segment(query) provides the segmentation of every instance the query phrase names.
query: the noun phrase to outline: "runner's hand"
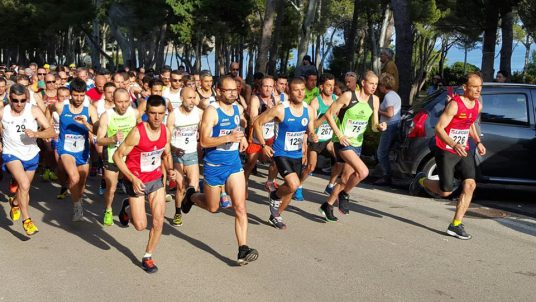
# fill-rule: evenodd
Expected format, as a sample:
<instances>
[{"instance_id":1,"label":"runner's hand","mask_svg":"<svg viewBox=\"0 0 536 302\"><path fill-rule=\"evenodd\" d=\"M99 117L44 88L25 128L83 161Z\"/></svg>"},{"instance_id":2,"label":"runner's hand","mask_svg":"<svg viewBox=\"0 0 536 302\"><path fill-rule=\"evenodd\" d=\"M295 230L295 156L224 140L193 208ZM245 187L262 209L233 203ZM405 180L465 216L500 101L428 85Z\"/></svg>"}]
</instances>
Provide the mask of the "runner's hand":
<instances>
[{"instance_id":1,"label":"runner's hand","mask_svg":"<svg viewBox=\"0 0 536 302\"><path fill-rule=\"evenodd\" d=\"M387 125L386 122L381 122L383 123L378 124L377 130L378 128L378 130L383 132L384 131L387 129Z\"/></svg>"},{"instance_id":2,"label":"runner's hand","mask_svg":"<svg viewBox=\"0 0 536 302\"><path fill-rule=\"evenodd\" d=\"M339 141L341 145L346 146L344 147L350 146L350 143L347 137L343 135L339 137Z\"/></svg>"},{"instance_id":3,"label":"runner's hand","mask_svg":"<svg viewBox=\"0 0 536 302\"><path fill-rule=\"evenodd\" d=\"M180 158L185 154L185 151L184 150L180 148L176 148L175 151L175 155Z\"/></svg>"},{"instance_id":4,"label":"runner's hand","mask_svg":"<svg viewBox=\"0 0 536 302\"><path fill-rule=\"evenodd\" d=\"M169 169L168 172L168 176L170 180L177 181L177 175L178 175L177 171L173 169Z\"/></svg>"},{"instance_id":5,"label":"runner's hand","mask_svg":"<svg viewBox=\"0 0 536 302\"><path fill-rule=\"evenodd\" d=\"M243 152L248 148L249 144L245 138L244 136L239 145L239 152Z\"/></svg>"},{"instance_id":6,"label":"runner's hand","mask_svg":"<svg viewBox=\"0 0 536 302\"><path fill-rule=\"evenodd\" d=\"M234 129L229 135L230 139L230 142L237 143L239 143L242 139L244 137L244 133L237 128L238 129Z\"/></svg>"},{"instance_id":7,"label":"runner's hand","mask_svg":"<svg viewBox=\"0 0 536 302\"><path fill-rule=\"evenodd\" d=\"M309 134L309 136L314 143L318 143L318 135L317 137L316 133L313 133Z\"/></svg>"},{"instance_id":8,"label":"runner's hand","mask_svg":"<svg viewBox=\"0 0 536 302\"><path fill-rule=\"evenodd\" d=\"M138 178L134 176L132 181L132 185L133 189L136 194L140 195L144 194L145 186L142 181Z\"/></svg>"},{"instance_id":9,"label":"runner's hand","mask_svg":"<svg viewBox=\"0 0 536 302\"><path fill-rule=\"evenodd\" d=\"M73 118L74 120L75 121L80 124L85 125L86 121L86 116L82 115L78 115Z\"/></svg>"},{"instance_id":10,"label":"runner's hand","mask_svg":"<svg viewBox=\"0 0 536 302\"><path fill-rule=\"evenodd\" d=\"M484 155L486 154L486 150L485 146L481 143L479 143L478 145L477 143L477 148L479 155L483 156Z\"/></svg>"},{"instance_id":11,"label":"runner's hand","mask_svg":"<svg viewBox=\"0 0 536 302\"><path fill-rule=\"evenodd\" d=\"M119 130L114 136L114 141L117 143L122 143L122 142L124 139L124 134Z\"/></svg>"},{"instance_id":12,"label":"runner's hand","mask_svg":"<svg viewBox=\"0 0 536 302\"><path fill-rule=\"evenodd\" d=\"M267 157L272 158L274 154L274 152L271 146L265 145L262 149L263 154Z\"/></svg>"},{"instance_id":13,"label":"runner's hand","mask_svg":"<svg viewBox=\"0 0 536 302\"><path fill-rule=\"evenodd\" d=\"M27 129L24 131L27 137L28 136L30 138L36 138L37 136L37 132Z\"/></svg>"},{"instance_id":14,"label":"runner's hand","mask_svg":"<svg viewBox=\"0 0 536 302\"><path fill-rule=\"evenodd\" d=\"M467 155L467 153L465 149L465 145L457 144L453 147L454 152L455 150L457 154L462 157L466 157Z\"/></svg>"}]
</instances>

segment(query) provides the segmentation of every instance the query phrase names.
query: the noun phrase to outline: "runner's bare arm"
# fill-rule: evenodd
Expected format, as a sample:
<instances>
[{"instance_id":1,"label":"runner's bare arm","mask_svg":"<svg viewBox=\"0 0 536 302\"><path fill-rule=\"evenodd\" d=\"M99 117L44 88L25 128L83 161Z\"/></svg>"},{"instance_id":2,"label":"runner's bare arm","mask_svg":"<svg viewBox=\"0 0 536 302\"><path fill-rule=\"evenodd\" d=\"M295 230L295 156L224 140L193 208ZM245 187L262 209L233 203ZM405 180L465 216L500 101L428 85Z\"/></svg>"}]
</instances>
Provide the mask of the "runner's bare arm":
<instances>
[{"instance_id":1,"label":"runner's bare arm","mask_svg":"<svg viewBox=\"0 0 536 302\"><path fill-rule=\"evenodd\" d=\"M113 137L106 137L108 120L107 112L106 112L101 115L101 116L98 122L99 126L97 130L97 145L102 146L106 146L114 144L118 141L117 136L117 135L111 136Z\"/></svg>"},{"instance_id":2,"label":"runner's bare arm","mask_svg":"<svg viewBox=\"0 0 536 302\"><path fill-rule=\"evenodd\" d=\"M375 95L373 95L373 107L372 126L372 130L375 132L381 131L385 131L387 128L387 126L385 122L381 123L379 123L379 109L380 103L379 98Z\"/></svg>"},{"instance_id":3,"label":"runner's bare arm","mask_svg":"<svg viewBox=\"0 0 536 302\"><path fill-rule=\"evenodd\" d=\"M309 117L309 121L307 129L308 130L306 134L308 136L310 136L312 142L316 143L319 141L315 131L315 130L316 110L308 110ZM304 143L307 147L307 141L304 137Z\"/></svg>"},{"instance_id":4,"label":"runner's bare arm","mask_svg":"<svg viewBox=\"0 0 536 302\"><path fill-rule=\"evenodd\" d=\"M255 130L255 135L261 145L265 145L267 143L264 141L262 128L264 124L275 119L280 121L284 119L284 105L281 104L271 108L264 112L256 118L253 124L254 132Z\"/></svg>"},{"instance_id":5,"label":"runner's bare arm","mask_svg":"<svg viewBox=\"0 0 536 302\"><path fill-rule=\"evenodd\" d=\"M43 112L45 112L46 108L46 106L40 94L39 93L35 93L34 96L34 98L36 102L38 108Z\"/></svg>"},{"instance_id":6,"label":"runner's bare arm","mask_svg":"<svg viewBox=\"0 0 536 302\"><path fill-rule=\"evenodd\" d=\"M449 124L452 120L452 118L457 114L458 107L456 102L449 102L446 107L444 111L441 115L435 127L435 132L438 137L441 140L449 146L453 147L457 144L453 139L449 137L445 130L445 129Z\"/></svg>"},{"instance_id":7,"label":"runner's bare arm","mask_svg":"<svg viewBox=\"0 0 536 302\"><path fill-rule=\"evenodd\" d=\"M326 120L330 126L333 130L334 134L340 139L343 135L340 130L337 126L334 117L340 110L340 109L344 108L348 105L350 101L352 96L352 92L346 92L342 95L334 102L332 104L324 115Z\"/></svg>"},{"instance_id":8,"label":"runner's bare arm","mask_svg":"<svg viewBox=\"0 0 536 302\"><path fill-rule=\"evenodd\" d=\"M124 158L131 152L134 147L139 144L140 137L139 132L137 127L134 127L129 133L124 141L120 145L114 153L113 156L113 160L115 164L121 172L129 181L133 183L133 181L137 177L133 175L126 165Z\"/></svg>"},{"instance_id":9,"label":"runner's bare arm","mask_svg":"<svg viewBox=\"0 0 536 302\"><path fill-rule=\"evenodd\" d=\"M258 115L259 110L260 102L259 98L255 95L251 97L249 106L248 110L249 116L251 123L255 123L254 122Z\"/></svg>"},{"instance_id":10,"label":"runner's bare arm","mask_svg":"<svg viewBox=\"0 0 536 302\"><path fill-rule=\"evenodd\" d=\"M36 106L32 106L32 114L36 120L40 127L40 128L44 130L34 132L34 131L27 129L26 128L25 133L28 137L35 138L39 138L44 139L51 138L55 136L55 132L53 127L51 127L51 125L46 118L45 114Z\"/></svg>"}]
</instances>

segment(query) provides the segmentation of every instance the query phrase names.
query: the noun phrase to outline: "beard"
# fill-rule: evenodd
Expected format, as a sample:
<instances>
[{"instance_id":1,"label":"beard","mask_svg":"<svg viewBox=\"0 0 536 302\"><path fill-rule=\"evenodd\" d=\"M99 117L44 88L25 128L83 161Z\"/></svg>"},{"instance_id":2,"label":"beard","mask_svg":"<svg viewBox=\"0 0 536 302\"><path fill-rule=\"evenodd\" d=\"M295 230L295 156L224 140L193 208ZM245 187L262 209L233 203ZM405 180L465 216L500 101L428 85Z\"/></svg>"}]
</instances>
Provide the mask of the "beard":
<instances>
[{"instance_id":1,"label":"beard","mask_svg":"<svg viewBox=\"0 0 536 302\"><path fill-rule=\"evenodd\" d=\"M228 105L230 105L236 102L237 101L237 97L236 99L231 99L225 98L221 101L224 103Z\"/></svg>"}]
</instances>

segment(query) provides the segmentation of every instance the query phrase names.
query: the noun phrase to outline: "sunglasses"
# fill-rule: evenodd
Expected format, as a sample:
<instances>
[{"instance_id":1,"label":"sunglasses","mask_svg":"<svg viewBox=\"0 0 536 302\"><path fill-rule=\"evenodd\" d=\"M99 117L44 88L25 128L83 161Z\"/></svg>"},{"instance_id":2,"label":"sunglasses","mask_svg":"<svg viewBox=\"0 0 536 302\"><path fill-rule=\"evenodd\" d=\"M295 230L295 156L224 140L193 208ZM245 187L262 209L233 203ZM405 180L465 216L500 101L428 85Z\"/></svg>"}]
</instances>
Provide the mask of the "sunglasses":
<instances>
[{"instance_id":1,"label":"sunglasses","mask_svg":"<svg viewBox=\"0 0 536 302\"><path fill-rule=\"evenodd\" d=\"M66 77L62 78L59 79L63 80L68 80L68 78Z\"/></svg>"},{"instance_id":2,"label":"sunglasses","mask_svg":"<svg viewBox=\"0 0 536 302\"><path fill-rule=\"evenodd\" d=\"M179 82L182 80L178 79L171 79L172 82Z\"/></svg>"},{"instance_id":3,"label":"sunglasses","mask_svg":"<svg viewBox=\"0 0 536 302\"><path fill-rule=\"evenodd\" d=\"M46 84L50 84L57 83L55 81L46 81Z\"/></svg>"},{"instance_id":4,"label":"sunglasses","mask_svg":"<svg viewBox=\"0 0 536 302\"><path fill-rule=\"evenodd\" d=\"M27 101L26 97L25 99L21 99L17 100L18 99L12 99L11 102L17 104L23 104Z\"/></svg>"},{"instance_id":5,"label":"sunglasses","mask_svg":"<svg viewBox=\"0 0 536 302\"><path fill-rule=\"evenodd\" d=\"M235 68L231 69L231 71L239 71L239 69L233 69Z\"/></svg>"},{"instance_id":6,"label":"sunglasses","mask_svg":"<svg viewBox=\"0 0 536 302\"><path fill-rule=\"evenodd\" d=\"M46 73L38 73L38 75L46 75Z\"/></svg>"}]
</instances>

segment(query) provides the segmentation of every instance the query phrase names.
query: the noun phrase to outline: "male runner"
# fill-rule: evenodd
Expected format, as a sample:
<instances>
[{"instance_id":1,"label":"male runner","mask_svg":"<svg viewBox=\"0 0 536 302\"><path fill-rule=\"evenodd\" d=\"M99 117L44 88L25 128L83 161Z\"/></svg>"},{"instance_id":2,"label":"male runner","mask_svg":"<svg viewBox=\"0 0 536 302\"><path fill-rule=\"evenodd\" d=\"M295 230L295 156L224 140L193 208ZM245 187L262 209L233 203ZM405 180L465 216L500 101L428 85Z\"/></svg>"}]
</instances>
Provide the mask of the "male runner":
<instances>
[{"instance_id":1,"label":"male runner","mask_svg":"<svg viewBox=\"0 0 536 302\"><path fill-rule=\"evenodd\" d=\"M313 142L318 142L314 129L315 114L304 101L305 91L305 83L303 79L299 78L294 78L290 84L290 90L289 101L272 108L259 116L255 121L253 126L265 155L269 157L273 157L280 174L284 179L284 183L276 190L269 193L270 209L270 214L269 221L276 229L286 229L287 227L281 216L282 213L289 204L293 194L298 188L300 184L300 178L303 160L307 153L307 135L310 135ZM273 120L278 122L276 138L273 144L273 148L267 144L262 135L263 125Z\"/></svg>"},{"instance_id":2,"label":"male runner","mask_svg":"<svg viewBox=\"0 0 536 302\"><path fill-rule=\"evenodd\" d=\"M218 87L219 95L218 100L206 109L202 118L200 130L200 144L205 149L204 166L204 193L195 193L193 186L187 189L182 206L182 211L187 214L194 204L213 213L218 212L221 188L225 186L225 190L230 195L235 213L235 232L238 243L238 255L237 263L241 266L258 258L258 251L246 245L248 224L247 212L245 202L245 180L239 154L246 149L248 144L240 127L240 123L243 113L237 104L238 94L236 83L232 77L225 76L220 79Z\"/></svg>"},{"instance_id":3,"label":"male runner","mask_svg":"<svg viewBox=\"0 0 536 302\"><path fill-rule=\"evenodd\" d=\"M175 197L175 205L176 211L174 217L170 223L175 226L182 226L182 215L181 208L182 200L187 187L193 187L198 191L199 181L199 169L197 147L198 130L203 112L202 110L195 106L197 94L195 90L190 87L184 87L181 92L182 101L179 107L174 109L167 119L167 127L171 134L171 148L173 156L174 168L178 173L185 176L185 183L177 183L177 191Z\"/></svg>"},{"instance_id":4,"label":"male runner","mask_svg":"<svg viewBox=\"0 0 536 302\"><path fill-rule=\"evenodd\" d=\"M101 116L99 120L99 126L97 132L97 145L105 147L103 155L104 165L104 179L106 183L106 190L104 194L105 210L103 220L103 224L107 226L113 225L113 220L112 205L118 181L119 171L113 160L113 155L117 148L135 125L138 118L138 111L130 106L131 102L129 92L123 88L119 88L113 92L113 107L106 110Z\"/></svg>"},{"instance_id":5,"label":"male runner","mask_svg":"<svg viewBox=\"0 0 536 302\"><path fill-rule=\"evenodd\" d=\"M9 171L17 183L18 187L14 199L10 200L11 209L10 214L11 219L15 221L19 219L22 212L22 218L23 228L27 235L32 235L39 231L32 221L29 215L29 194L30 186L39 162L39 154L40 150L37 144L36 138L46 139L54 136L54 131L47 120L43 112L37 107L29 104L29 92L23 85L15 84L10 89L10 103L0 110L0 131L2 134L2 142L0 142L0 151L2 152L3 168ZM42 130L38 132L38 125Z\"/></svg>"},{"instance_id":6,"label":"male runner","mask_svg":"<svg viewBox=\"0 0 536 302\"><path fill-rule=\"evenodd\" d=\"M327 201L321 205L320 211L327 221L335 221L339 220L333 215L333 205L338 198L339 204L339 210L344 214L349 214L349 193L353 188L368 176L369 171L367 167L360 158L361 150L364 134L369 120L372 114L372 131L385 131L387 127L385 122L379 124L379 98L374 93L378 84L378 77L373 71L367 71L362 82L362 89L357 93L354 91L347 91L332 104L324 115L335 134L332 139L337 155L337 160L344 163L343 170L340 181L334 188ZM336 121L335 116L339 118Z\"/></svg>"},{"instance_id":7,"label":"male runner","mask_svg":"<svg viewBox=\"0 0 536 302\"><path fill-rule=\"evenodd\" d=\"M147 122L140 123L133 128L113 155L113 160L119 170L125 177L125 184L127 188L128 200L124 200L119 216L120 223L125 226L131 221L137 231L145 230L147 226L147 217L145 209L145 199L148 199L152 217L152 224L147 245L142 261L142 268L148 273L155 273L158 269L152 258L152 254L156 248L162 232L165 208L165 192L162 169L162 159L170 177L172 178L179 177L172 168L172 161L170 151L170 134L163 123L166 109L166 101L162 96L150 95L147 101L146 112L148 118Z\"/></svg>"},{"instance_id":8,"label":"male runner","mask_svg":"<svg viewBox=\"0 0 536 302\"><path fill-rule=\"evenodd\" d=\"M180 94L182 87L182 75L179 71L175 70L171 72L170 77L171 77L170 82L170 86L168 90L163 94L164 97L170 101L173 108L176 108L180 106L181 100Z\"/></svg>"},{"instance_id":9,"label":"male runner","mask_svg":"<svg viewBox=\"0 0 536 302\"><path fill-rule=\"evenodd\" d=\"M200 85L201 85L200 89L197 89L197 93L199 96L200 101L198 105L199 109L207 109L208 105L216 101L216 93L212 87L213 85L213 78L209 71L202 71L200 75Z\"/></svg>"},{"instance_id":10,"label":"male runner","mask_svg":"<svg viewBox=\"0 0 536 302\"><path fill-rule=\"evenodd\" d=\"M60 158L60 164L67 175L68 179L68 186L73 204L73 221L83 221L82 195L83 195L89 170L89 157L90 153L89 136L89 132L93 130L93 125L98 119L96 109L91 106L85 95L87 89L86 82L76 77L70 84L71 99L67 102L59 102L51 109L58 113L59 117L60 132L58 139L57 152Z\"/></svg>"},{"instance_id":11,"label":"male runner","mask_svg":"<svg viewBox=\"0 0 536 302\"><path fill-rule=\"evenodd\" d=\"M418 173L410 185L410 193L416 195L421 188L444 197L451 196L453 189L453 184L455 172L459 172L462 180L462 192L459 197L452 223L448 226L447 234L461 239L467 240L473 237L465 231L462 220L471 202L473 193L476 188L474 155L470 150L468 138L472 138L480 155L485 155L486 149L482 143L478 134L475 123L482 109L482 105L479 99L482 88L482 79L479 73L470 73L466 76L463 88L464 92L462 96L454 95L449 102L440 117L435 127L435 144L437 148L434 154L438 169L439 181L427 179L423 172Z\"/></svg>"}]
</instances>

